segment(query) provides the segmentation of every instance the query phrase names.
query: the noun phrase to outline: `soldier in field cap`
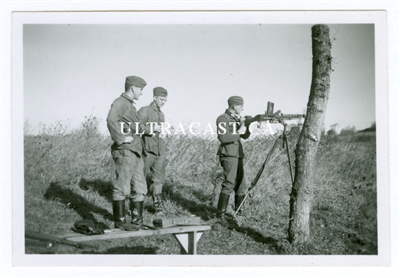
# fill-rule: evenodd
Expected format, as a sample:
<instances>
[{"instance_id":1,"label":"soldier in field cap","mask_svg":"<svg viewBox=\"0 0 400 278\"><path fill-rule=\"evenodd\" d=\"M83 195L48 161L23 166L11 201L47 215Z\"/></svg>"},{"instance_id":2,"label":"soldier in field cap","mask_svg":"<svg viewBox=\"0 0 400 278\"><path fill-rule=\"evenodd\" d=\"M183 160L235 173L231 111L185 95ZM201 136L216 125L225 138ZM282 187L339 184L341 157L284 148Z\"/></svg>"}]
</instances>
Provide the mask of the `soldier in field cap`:
<instances>
[{"instance_id":1,"label":"soldier in field cap","mask_svg":"<svg viewBox=\"0 0 400 278\"><path fill-rule=\"evenodd\" d=\"M144 158L144 171L145 177L149 177L150 182L149 187L153 200L153 210L156 215L163 215L163 204L162 189L165 178L166 154L165 141L160 137L161 129L161 123L165 122L165 116L161 109L163 107L167 100L168 93L166 89L162 87L157 87L153 89L153 101L149 105L139 109L138 113L143 122L146 123L146 128L142 138L146 155Z\"/></svg>"},{"instance_id":2,"label":"soldier in field cap","mask_svg":"<svg viewBox=\"0 0 400 278\"><path fill-rule=\"evenodd\" d=\"M112 195L113 203L113 215L115 227L124 230L137 230L143 225L143 205L144 199L147 193L147 188L143 170L144 166L142 158L143 149L141 139L139 134L143 132L144 126L140 119L135 106L135 102L142 95L142 91L146 84L145 80L136 76L127 76L125 82L125 92L113 102L109 111L107 118L107 125L112 138L114 142L111 148L112 157L115 163L116 176L116 180L113 186L113 191ZM131 223L127 223L125 209L125 199L130 198L130 206L132 219Z\"/></svg>"},{"instance_id":3,"label":"soldier in field cap","mask_svg":"<svg viewBox=\"0 0 400 278\"><path fill-rule=\"evenodd\" d=\"M243 110L244 101L242 97L238 96L233 96L228 99L228 107L224 113L218 117L216 121L217 127L217 133L220 144L217 154L224 171L224 179L217 207L217 217L223 225L227 225L225 214L231 193L234 193L235 199L235 210L237 209L244 198L247 188L245 181L243 162L244 154L241 139L248 139L251 133L245 124L245 118L240 115Z\"/></svg>"}]
</instances>

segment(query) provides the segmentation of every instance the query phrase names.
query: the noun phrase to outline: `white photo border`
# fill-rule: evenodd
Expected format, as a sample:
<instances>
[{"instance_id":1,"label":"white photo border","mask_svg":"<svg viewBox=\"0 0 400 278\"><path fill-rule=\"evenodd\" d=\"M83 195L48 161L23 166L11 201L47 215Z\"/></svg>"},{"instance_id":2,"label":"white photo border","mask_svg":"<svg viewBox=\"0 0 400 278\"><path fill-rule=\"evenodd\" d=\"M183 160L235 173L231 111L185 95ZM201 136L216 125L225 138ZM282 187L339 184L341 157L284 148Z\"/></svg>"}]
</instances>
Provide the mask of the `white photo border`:
<instances>
[{"instance_id":1,"label":"white photo border","mask_svg":"<svg viewBox=\"0 0 400 278\"><path fill-rule=\"evenodd\" d=\"M12 239L13 266L107 266L129 266L277 266L390 266L390 228L389 217L390 213L389 148L388 77L387 36L386 11L310 11L231 11L221 12L227 15L242 14L241 20L253 21L258 16L265 16L268 12L268 21L264 24L279 23L307 24L314 23L328 24L371 23L375 24L375 41L376 61L375 65L376 79L376 110L378 131L377 136L378 149L377 168L379 188L378 195L378 234L379 254L375 256L251 256L229 256L229 261L223 256L216 255L191 257L185 256L167 256L156 256L158 263L154 264L155 256L124 256L123 261L119 255L117 262L112 256L62 255L62 260L54 255L25 255L23 240L24 215L23 168L23 117L23 102L22 73L22 38L21 25L27 23L61 23L100 24L100 22L116 20L124 24L136 24L139 17L143 21L147 15L155 12L121 12L104 12L34 12L14 13L12 20L12 104L12 198L12 227L13 232ZM226 17L218 17L216 11L210 12L190 12L190 19L195 24L204 23L205 14L212 15L216 23L226 23ZM173 12L162 12L171 20L178 20L179 16ZM152 17L152 23L162 23L161 16ZM196 18L195 14L201 15ZM135 13L135 17L130 16ZM295 17L296 22L292 22Z\"/></svg>"}]
</instances>

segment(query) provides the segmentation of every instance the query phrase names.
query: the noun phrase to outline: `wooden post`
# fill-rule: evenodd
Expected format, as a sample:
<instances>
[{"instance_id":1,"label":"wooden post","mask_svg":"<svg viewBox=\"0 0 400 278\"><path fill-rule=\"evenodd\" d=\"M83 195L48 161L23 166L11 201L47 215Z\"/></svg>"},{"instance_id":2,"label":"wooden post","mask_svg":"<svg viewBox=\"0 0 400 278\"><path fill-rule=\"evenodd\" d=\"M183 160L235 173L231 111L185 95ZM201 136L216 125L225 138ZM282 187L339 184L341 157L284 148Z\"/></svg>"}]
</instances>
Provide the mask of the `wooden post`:
<instances>
[{"instance_id":1,"label":"wooden post","mask_svg":"<svg viewBox=\"0 0 400 278\"><path fill-rule=\"evenodd\" d=\"M303 128L296 147L295 172L294 182L290 196L290 209L289 228L288 233L290 242L295 245L307 242L310 236L309 223L310 210L312 206L314 173L315 169L315 158L320 138L321 130L323 126L327 104L329 96L331 65L331 43L329 35L329 28L325 25L314 25L312 28L312 51L313 55L312 76L312 80L310 94L307 106L307 111Z\"/></svg>"}]
</instances>

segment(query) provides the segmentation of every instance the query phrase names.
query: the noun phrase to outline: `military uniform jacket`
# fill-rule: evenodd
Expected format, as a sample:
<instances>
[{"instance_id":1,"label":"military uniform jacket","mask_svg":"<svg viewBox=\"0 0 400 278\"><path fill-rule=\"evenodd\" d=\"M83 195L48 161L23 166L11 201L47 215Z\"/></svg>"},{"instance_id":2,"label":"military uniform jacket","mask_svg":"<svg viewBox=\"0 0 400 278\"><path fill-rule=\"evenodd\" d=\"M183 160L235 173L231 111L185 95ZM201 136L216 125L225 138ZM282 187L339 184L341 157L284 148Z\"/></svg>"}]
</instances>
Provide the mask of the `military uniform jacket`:
<instances>
[{"instance_id":1,"label":"military uniform jacket","mask_svg":"<svg viewBox=\"0 0 400 278\"><path fill-rule=\"evenodd\" d=\"M134 100L124 93L115 100L112 104L107 117L107 126L113 140L114 144L111 146L112 150L128 149L141 156L143 149L142 142L140 136L144 129L143 123L140 118L134 105ZM130 135L135 139L130 143L124 143L125 137ZM121 123L124 123L122 131L121 129Z\"/></svg>"},{"instance_id":2,"label":"military uniform jacket","mask_svg":"<svg viewBox=\"0 0 400 278\"><path fill-rule=\"evenodd\" d=\"M142 137L144 144L144 150L158 156L164 155L166 153L166 149L164 140L160 137L160 133L156 133L150 134L150 124L146 124L145 131ZM140 108L138 112L139 116L143 122L143 123L147 123L151 122L156 123L160 125L161 123L165 122L165 118L164 114L157 106L153 101L150 105Z\"/></svg>"},{"instance_id":3,"label":"military uniform jacket","mask_svg":"<svg viewBox=\"0 0 400 278\"><path fill-rule=\"evenodd\" d=\"M216 123L217 125L217 129L218 139L221 143L217 153L218 156L234 157L239 158L243 158L244 156L243 147L241 142L241 138L246 139L250 136L249 130L247 129L245 134L239 135L238 131L240 126L240 122L238 118L234 115L227 109L224 114L220 115L217 119ZM233 125L236 125L236 133L234 133L234 129ZM223 127L226 131L220 128L221 122Z\"/></svg>"}]
</instances>

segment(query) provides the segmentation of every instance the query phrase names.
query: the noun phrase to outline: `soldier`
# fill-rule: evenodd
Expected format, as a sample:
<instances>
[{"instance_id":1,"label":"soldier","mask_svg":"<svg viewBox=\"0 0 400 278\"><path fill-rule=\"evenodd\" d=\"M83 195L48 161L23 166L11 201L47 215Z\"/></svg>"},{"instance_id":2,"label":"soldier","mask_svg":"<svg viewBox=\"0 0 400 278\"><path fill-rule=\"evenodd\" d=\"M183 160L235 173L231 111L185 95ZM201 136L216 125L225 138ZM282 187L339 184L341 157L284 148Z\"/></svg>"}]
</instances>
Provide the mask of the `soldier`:
<instances>
[{"instance_id":1,"label":"soldier","mask_svg":"<svg viewBox=\"0 0 400 278\"><path fill-rule=\"evenodd\" d=\"M165 142L160 136L161 128L160 124L165 122L165 117L161 109L166 102L168 94L167 90L162 87L157 87L153 89L153 102L149 105L139 109L138 113L143 122L146 123L146 128L142 137L144 144L144 149L146 153L144 157L144 171L145 177L151 174L150 193L152 194L153 202L153 208L156 215L160 215L163 214L163 206L162 189L165 179L166 153Z\"/></svg>"},{"instance_id":2,"label":"soldier","mask_svg":"<svg viewBox=\"0 0 400 278\"><path fill-rule=\"evenodd\" d=\"M113 212L115 228L119 228L125 230L138 230L143 224L143 204L147 189L145 178L143 172L144 164L141 157L143 152L142 143L140 136L144 128L137 113L135 106L135 102L142 94L142 90L147 84L142 78L135 76L127 76L125 84L125 92L113 102L109 111L107 118L107 125L112 138L114 142L111 148L112 157L115 163L116 175L116 181L113 185ZM130 200L130 206L132 219L131 223L127 223L125 212L125 200L127 196Z\"/></svg>"},{"instance_id":3,"label":"soldier","mask_svg":"<svg viewBox=\"0 0 400 278\"><path fill-rule=\"evenodd\" d=\"M225 113L219 116L216 121L217 127L218 140L220 141L220 146L217 153L219 157L220 163L224 171L224 179L217 207L217 217L221 223L226 224L225 214L231 193L235 192L235 210L237 209L244 198L247 189L244 176L243 160L244 156L243 148L241 142L241 138L246 139L250 137L250 131L245 125L245 118L240 116L240 114L243 110L243 98L239 96L233 96L228 99L228 109L226 109Z\"/></svg>"}]
</instances>

